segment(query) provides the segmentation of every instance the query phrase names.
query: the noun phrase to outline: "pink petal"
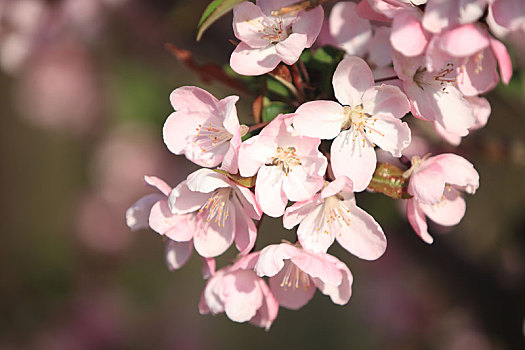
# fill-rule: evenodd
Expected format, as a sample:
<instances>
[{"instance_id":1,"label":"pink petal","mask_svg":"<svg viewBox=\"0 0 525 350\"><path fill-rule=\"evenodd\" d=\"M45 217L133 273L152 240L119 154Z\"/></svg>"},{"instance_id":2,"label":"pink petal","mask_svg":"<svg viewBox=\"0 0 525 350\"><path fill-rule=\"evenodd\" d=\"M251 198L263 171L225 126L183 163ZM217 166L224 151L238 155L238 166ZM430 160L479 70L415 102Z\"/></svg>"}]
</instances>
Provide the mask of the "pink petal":
<instances>
[{"instance_id":1,"label":"pink petal","mask_svg":"<svg viewBox=\"0 0 525 350\"><path fill-rule=\"evenodd\" d=\"M268 46L269 40L260 34L265 31L265 27L270 27L273 22L265 16L260 8L251 2L244 2L234 7L233 12L233 29L236 37L243 42L253 48L263 48Z\"/></svg>"},{"instance_id":2,"label":"pink petal","mask_svg":"<svg viewBox=\"0 0 525 350\"><path fill-rule=\"evenodd\" d=\"M499 80L497 72L497 63L495 58L491 51L486 49L471 57L469 57L467 62L461 66L460 72L457 78L458 83L458 87L463 94L467 96L473 96L487 92L495 87Z\"/></svg>"},{"instance_id":3,"label":"pink petal","mask_svg":"<svg viewBox=\"0 0 525 350\"><path fill-rule=\"evenodd\" d=\"M236 216L235 237L235 243L237 248L241 254L248 254L252 249L254 247L257 235L257 231L256 227L254 223L243 210L239 208L241 210L237 210Z\"/></svg>"},{"instance_id":4,"label":"pink petal","mask_svg":"<svg viewBox=\"0 0 525 350\"><path fill-rule=\"evenodd\" d=\"M288 199L292 201L303 201L311 198L317 191L321 189L324 183L324 180L322 176L317 176L308 171L302 166L295 166L289 170L289 173L282 178L282 189Z\"/></svg>"},{"instance_id":5,"label":"pink petal","mask_svg":"<svg viewBox=\"0 0 525 350\"><path fill-rule=\"evenodd\" d=\"M201 256L202 264L202 275L204 279L208 279L213 276L215 275L216 267L216 262L214 258L202 258Z\"/></svg>"},{"instance_id":6,"label":"pink petal","mask_svg":"<svg viewBox=\"0 0 525 350\"><path fill-rule=\"evenodd\" d=\"M511 30L516 28L523 23L525 15L525 5L522 0L494 0L492 3L492 9L493 17L497 24Z\"/></svg>"},{"instance_id":7,"label":"pink petal","mask_svg":"<svg viewBox=\"0 0 525 350\"><path fill-rule=\"evenodd\" d=\"M504 84L509 84L513 74L512 67L512 62L509 54L504 44L497 40L490 37L490 47L496 58L498 62L500 73L501 78Z\"/></svg>"},{"instance_id":8,"label":"pink petal","mask_svg":"<svg viewBox=\"0 0 525 350\"><path fill-rule=\"evenodd\" d=\"M467 57L473 55L489 46L489 37L487 32L476 25L472 24L466 24L450 30L442 34L441 41L441 48L446 52L455 57Z\"/></svg>"},{"instance_id":9,"label":"pink petal","mask_svg":"<svg viewBox=\"0 0 525 350\"><path fill-rule=\"evenodd\" d=\"M465 214L466 210L466 205L465 201L461 196L458 191L453 188L448 187L444 193L444 199L438 203L433 205L419 204L422 210L428 218L437 223L444 226L452 226L459 223Z\"/></svg>"},{"instance_id":10,"label":"pink petal","mask_svg":"<svg viewBox=\"0 0 525 350\"><path fill-rule=\"evenodd\" d=\"M433 244L433 239L428 232L427 224L425 215L423 211L419 206L415 199L408 199L407 202L407 216L410 224L418 236L425 242L429 244Z\"/></svg>"},{"instance_id":11,"label":"pink petal","mask_svg":"<svg viewBox=\"0 0 525 350\"><path fill-rule=\"evenodd\" d=\"M198 147L195 143L194 138L197 132L196 129L199 124L206 124L206 121L213 115L206 112L202 112L181 110L171 113L168 117L163 127L163 141L171 152L178 155L183 154L188 146L191 145Z\"/></svg>"},{"instance_id":12,"label":"pink petal","mask_svg":"<svg viewBox=\"0 0 525 350\"><path fill-rule=\"evenodd\" d=\"M342 227L341 234L335 236L341 246L351 253L364 260L374 260L382 256L386 249L387 243L386 238L380 225L376 222L372 216L360 208L349 203L347 206L350 211L349 213L350 221L348 226Z\"/></svg>"},{"instance_id":13,"label":"pink petal","mask_svg":"<svg viewBox=\"0 0 525 350\"><path fill-rule=\"evenodd\" d=\"M423 53L429 40L429 35L424 30L416 13L409 11L402 11L393 18L392 31L390 38L391 42L393 48L408 57L417 56Z\"/></svg>"},{"instance_id":14,"label":"pink petal","mask_svg":"<svg viewBox=\"0 0 525 350\"><path fill-rule=\"evenodd\" d=\"M369 52L368 61L369 62L377 67L384 67L389 65L392 61L392 47L390 41L390 36L391 32L390 28L386 27L378 27L374 29L374 34L370 42L369 48Z\"/></svg>"},{"instance_id":15,"label":"pink petal","mask_svg":"<svg viewBox=\"0 0 525 350\"><path fill-rule=\"evenodd\" d=\"M327 254L310 254L301 250L301 254L297 254L290 259L297 267L313 278L318 278L328 284L339 285L341 282L343 277L341 272L330 258L326 258Z\"/></svg>"},{"instance_id":16,"label":"pink petal","mask_svg":"<svg viewBox=\"0 0 525 350\"><path fill-rule=\"evenodd\" d=\"M175 111L196 112L201 112L205 114L217 114L218 110L218 100L208 92L200 88L193 86L184 86L174 90L170 96L171 103Z\"/></svg>"},{"instance_id":17,"label":"pink petal","mask_svg":"<svg viewBox=\"0 0 525 350\"><path fill-rule=\"evenodd\" d=\"M250 76L262 75L271 71L281 62L281 58L277 54L275 45L271 44L264 48L252 48L244 42L240 42L232 53L230 60L230 65L232 69L239 74Z\"/></svg>"},{"instance_id":18,"label":"pink petal","mask_svg":"<svg viewBox=\"0 0 525 350\"><path fill-rule=\"evenodd\" d=\"M354 140L354 136L351 130L347 130L342 132L333 142L331 148L331 163L333 172L336 177L345 176L351 179L354 185L354 192L360 192L366 189L372 178L376 165L376 155L374 149L367 141L363 144L362 139Z\"/></svg>"},{"instance_id":19,"label":"pink petal","mask_svg":"<svg viewBox=\"0 0 525 350\"><path fill-rule=\"evenodd\" d=\"M249 322L260 327L264 327L267 332L276 318L278 313L279 305L277 300L270 290L266 283L261 279L258 280L259 287L263 294L263 302L262 306L258 309L257 313Z\"/></svg>"},{"instance_id":20,"label":"pink petal","mask_svg":"<svg viewBox=\"0 0 525 350\"><path fill-rule=\"evenodd\" d=\"M162 235L166 235L171 239L179 242L192 240L193 234L192 228L188 224L188 215L178 215L172 214L169 208L167 200L162 200L154 204L149 215L149 225L153 230Z\"/></svg>"},{"instance_id":21,"label":"pink petal","mask_svg":"<svg viewBox=\"0 0 525 350\"><path fill-rule=\"evenodd\" d=\"M310 284L307 288L300 287L298 288L289 288L281 287L281 285L285 276L287 268L285 267L276 275L269 279L270 288L280 305L289 309L296 310L307 304L312 298L315 293L316 288L312 280ZM286 264L292 264L291 262L287 261Z\"/></svg>"},{"instance_id":22,"label":"pink petal","mask_svg":"<svg viewBox=\"0 0 525 350\"><path fill-rule=\"evenodd\" d=\"M317 38L321 30L322 25L324 20L324 12L322 6L318 6L312 10L300 12L292 26L293 33L298 33L306 35L306 40L305 47L310 48Z\"/></svg>"},{"instance_id":23,"label":"pink petal","mask_svg":"<svg viewBox=\"0 0 525 350\"><path fill-rule=\"evenodd\" d=\"M294 246L285 242L280 244L268 245L262 250L260 254L259 259L255 267L256 274L261 277L266 276L270 277L274 276L282 270L285 264L285 260L287 260L299 254L300 254L300 250Z\"/></svg>"},{"instance_id":24,"label":"pink petal","mask_svg":"<svg viewBox=\"0 0 525 350\"><path fill-rule=\"evenodd\" d=\"M357 14L362 18L367 19L373 21L385 22L389 22L392 20L391 19L383 14L378 12L372 8L368 0L361 0L357 5L355 9Z\"/></svg>"},{"instance_id":25,"label":"pink petal","mask_svg":"<svg viewBox=\"0 0 525 350\"><path fill-rule=\"evenodd\" d=\"M339 285L335 285L323 283L320 279L314 279L314 282L319 290L325 295L330 296L332 302L338 305L345 305L349 301L352 292L351 288L353 281L353 277L350 271L346 265L342 262L335 258L333 259L338 261L336 261L336 265L341 272L343 277L341 282Z\"/></svg>"},{"instance_id":26,"label":"pink petal","mask_svg":"<svg viewBox=\"0 0 525 350\"><path fill-rule=\"evenodd\" d=\"M321 195L323 199L333 196L343 191L349 193L353 197L353 182L348 177L344 176L338 177L323 188Z\"/></svg>"},{"instance_id":27,"label":"pink petal","mask_svg":"<svg viewBox=\"0 0 525 350\"><path fill-rule=\"evenodd\" d=\"M291 65L295 63L299 58L299 57L306 46L306 41L307 39L306 34L292 33L289 37L275 45L275 49L277 54L284 63Z\"/></svg>"},{"instance_id":28,"label":"pink petal","mask_svg":"<svg viewBox=\"0 0 525 350\"><path fill-rule=\"evenodd\" d=\"M263 295L257 282L258 278L252 270L239 270L226 275L223 280L223 287L222 291L225 297L224 301L225 311L226 315L233 321L238 322L244 322L248 321L254 317L257 311L263 305Z\"/></svg>"},{"instance_id":29,"label":"pink petal","mask_svg":"<svg viewBox=\"0 0 525 350\"><path fill-rule=\"evenodd\" d=\"M283 215L288 200L282 188L282 184L285 176L284 172L277 166L264 166L259 169L256 181L255 192L256 198L263 212L272 217L278 217Z\"/></svg>"},{"instance_id":30,"label":"pink petal","mask_svg":"<svg viewBox=\"0 0 525 350\"><path fill-rule=\"evenodd\" d=\"M473 125L472 129L478 129L484 127L487 123L489 117L491 113L491 107L487 99L480 97L474 96L476 97L468 97L467 100L473 109L476 120L475 126Z\"/></svg>"},{"instance_id":31,"label":"pink petal","mask_svg":"<svg viewBox=\"0 0 525 350\"><path fill-rule=\"evenodd\" d=\"M433 123L436 133L444 139L444 140L452 145L456 146L460 145L462 137L461 136L446 130L445 130L439 123L435 122Z\"/></svg>"},{"instance_id":32,"label":"pink petal","mask_svg":"<svg viewBox=\"0 0 525 350\"><path fill-rule=\"evenodd\" d=\"M440 202L445 186L445 176L443 168L438 163L425 161L410 177L408 188L408 192L416 198L419 202L432 204Z\"/></svg>"},{"instance_id":33,"label":"pink petal","mask_svg":"<svg viewBox=\"0 0 525 350\"><path fill-rule=\"evenodd\" d=\"M235 105L238 101L240 97L233 95L220 100L219 104L223 110L222 114L224 117L223 125L228 132L235 136L239 131L240 126L237 114L237 110Z\"/></svg>"},{"instance_id":34,"label":"pink petal","mask_svg":"<svg viewBox=\"0 0 525 350\"><path fill-rule=\"evenodd\" d=\"M364 56L367 52L368 46L372 36L372 29L369 21L360 17L355 11L356 4L351 2L339 2L334 5L331 11L329 19L330 33L340 47L344 49L348 55Z\"/></svg>"},{"instance_id":35,"label":"pink petal","mask_svg":"<svg viewBox=\"0 0 525 350\"><path fill-rule=\"evenodd\" d=\"M259 220L262 214L262 210L260 209L259 205L256 201L255 194L247 188L240 186L234 186L235 190L239 192L237 194L243 208L249 216L253 219Z\"/></svg>"},{"instance_id":36,"label":"pink petal","mask_svg":"<svg viewBox=\"0 0 525 350\"><path fill-rule=\"evenodd\" d=\"M385 115L386 116L379 116L374 122L366 123L371 127L367 127L368 133L366 138L382 149L390 152L395 157L400 157L402 154L402 150L406 148L411 142L411 132L407 123L393 117Z\"/></svg>"},{"instance_id":37,"label":"pink petal","mask_svg":"<svg viewBox=\"0 0 525 350\"><path fill-rule=\"evenodd\" d=\"M168 184L161 179L157 177L153 176L144 176L144 179L146 183L156 188L161 192L167 197L170 193L172 189Z\"/></svg>"},{"instance_id":38,"label":"pink petal","mask_svg":"<svg viewBox=\"0 0 525 350\"><path fill-rule=\"evenodd\" d=\"M283 226L287 229L291 229L298 224L308 215L319 205L323 203L318 193L312 199L299 202L297 202L291 206L287 207L283 217Z\"/></svg>"},{"instance_id":39,"label":"pink petal","mask_svg":"<svg viewBox=\"0 0 525 350\"><path fill-rule=\"evenodd\" d=\"M444 171L443 177L446 183L466 188L466 187L470 187L468 190L469 193L474 193L479 186L479 175L471 163L462 157L455 154L442 154L431 158L431 160L439 164Z\"/></svg>"},{"instance_id":40,"label":"pink petal","mask_svg":"<svg viewBox=\"0 0 525 350\"><path fill-rule=\"evenodd\" d=\"M233 271L241 269L244 270L254 270L256 264L260 256L260 251L258 252L250 253L250 254L243 256L239 257L237 261L231 266L230 271Z\"/></svg>"},{"instance_id":41,"label":"pink petal","mask_svg":"<svg viewBox=\"0 0 525 350\"><path fill-rule=\"evenodd\" d=\"M235 234L235 219L236 213L234 209L230 207L227 211L229 215L223 226L219 223L213 221L207 222L204 212L198 216L194 236L194 243L195 249L202 257L209 258L215 257L225 252L233 242Z\"/></svg>"},{"instance_id":42,"label":"pink petal","mask_svg":"<svg viewBox=\"0 0 525 350\"><path fill-rule=\"evenodd\" d=\"M224 175L209 169L202 168L188 175L187 180L187 185L190 191L195 192L206 193L210 193L219 188L232 187L227 177Z\"/></svg>"},{"instance_id":43,"label":"pink petal","mask_svg":"<svg viewBox=\"0 0 525 350\"><path fill-rule=\"evenodd\" d=\"M319 205L309 212L304 218L299 225L297 232L298 239L302 247L307 250L316 253L325 253L334 241L335 235L326 230L325 225L328 219L325 215L325 205Z\"/></svg>"},{"instance_id":44,"label":"pink petal","mask_svg":"<svg viewBox=\"0 0 525 350\"><path fill-rule=\"evenodd\" d=\"M303 103L296 111L296 115L293 121L294 128L298 134L313 137L317 137L323 139L330 139L334 138L340 133L342 125L345 119L342 106L336 102L319 100Z\"/></svg>"},{"instance_id":45,"label":"pink petal","mask_svg":"<svg viewBox=\"0 0 525 350\"><path fill-rule=\"evenodd\" d=\"M165 253L165 257L166 263L168 267L171 271L181 268L189 259L191 255L193 248L193 241L181 242L177 242L172 240L168 240L166 244Z\"/></svg>"},{"instance_id":46,"label":"pink petal","mask_svg":"<svg viewBox=\"0 0 525 350\"><path fill-rule=\"evenodd\" d=\"M396 86L381 84L382 85L372 87L366 90L362 98L363 112L373 116L380 115L390 116L394 118L401 118L410 111L410 104L408 99L404 93Z\"/></svg>"},{"instance_id":47,"label":"pink petal","mask_svg":"<svg viewBox=\"0 0 525 350\"><path fill-rule=\"evenodd\" d=\"M374 81L372 71L364 60L356 56L343 59L338 65L334 73L332 82L334 90L335 96L342 105L355 106L361 104L363 93L370 87L374 85Z\"/></svg>"},{"instance_id":48,"label":"pink petal","mask_svg":"<svg viewBox=\"0 0 525 350\"><path fill-rule=\"evenodd\" d=\"M185 180L175 187L170 194L168 201L169 207L174 214L184 214L188 213L193 212L201 208L207 201L209 197L209 194L191 191L187 185L187 181Z\"/></svg>"},{"instance_id":49,"label":"pink petal","mask_svg":"<svg viewBox=\"0 0 525 350\"><path fill-rule=\"evenodd\" d=\"M244 142L242 144L239 151L239 172L241 176L246 177L254 176L258 171L260 167L264 165L270 155L274 154L277 148L277 144L274 137L268 137L260 134L250 138ZM271 122L267 127L272 126ZM265 128L260 132L262 133L266 128Z\"/></svg>"},{"instance_id":50,"label":"pink petal","mask_svg":"<svg viewBox=\"0 0 525 350\"><path fill-rule=\"evenodd\" d=\"M162 194L153 193L145 196L141 198L130 207L126 212L126 223L129 228L134 231L136 230L148 228L149 226L148 220L152 206L157 202L165 198Z\"/></svg>"}]
</instances>

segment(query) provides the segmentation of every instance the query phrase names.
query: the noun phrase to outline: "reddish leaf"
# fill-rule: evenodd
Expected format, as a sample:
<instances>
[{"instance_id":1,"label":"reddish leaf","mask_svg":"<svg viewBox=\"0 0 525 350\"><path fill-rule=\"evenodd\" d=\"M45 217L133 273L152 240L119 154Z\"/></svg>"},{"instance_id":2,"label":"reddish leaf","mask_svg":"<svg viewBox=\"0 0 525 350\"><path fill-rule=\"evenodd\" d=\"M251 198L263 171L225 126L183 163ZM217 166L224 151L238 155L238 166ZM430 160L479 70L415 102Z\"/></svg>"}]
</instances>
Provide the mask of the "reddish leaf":
<instances>
[{"instance_id":1,"label":"reddish leaf","mask_svg":"<svg viewBox=\"0 0 525 350\"><path fill-rule=\"evenodd\" d=\"M254 101L252 105L252 107L254 118L255 123L261 123L262 121L263 101L264 97L263 95L259 95Z\"/></svg>"}]
</instances>

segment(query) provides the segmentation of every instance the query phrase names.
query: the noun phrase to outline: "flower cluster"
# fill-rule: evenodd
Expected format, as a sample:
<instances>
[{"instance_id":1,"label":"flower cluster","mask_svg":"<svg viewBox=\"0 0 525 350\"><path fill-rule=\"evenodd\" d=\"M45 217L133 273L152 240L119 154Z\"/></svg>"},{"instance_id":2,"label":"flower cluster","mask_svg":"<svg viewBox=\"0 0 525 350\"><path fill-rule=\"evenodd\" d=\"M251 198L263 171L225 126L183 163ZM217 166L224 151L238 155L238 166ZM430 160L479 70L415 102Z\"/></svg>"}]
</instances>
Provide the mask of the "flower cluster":
<instances>
[{"instance_id":1,"label":"flower cluster","mask_svg":"<svg viewBox=\"0 0 525 350\"><path fill-rule=\"evenodd\" d=\"M391 0L362 0L358 2L337 2L326 21L322 6L309 1L298 4L288 0L259 0L255 3L245 2L233 8L233 31L239 42L231 55L230 66L238 74L252 76L267 74L276 78L279 69L291 69L294 77L285 84L295 95L295 101L285 100L294 113L281 113L249 127L239 123L236 106L239 96L230 96L219 100L205 90L191 86L178 87L169 97L175 111L166 120L163 130L164 141L169 150L203 167L174 188L152 175L145 177L146 182L159 191L137 201L126 213L127 223L133 229L148 227L167 238L166 259L169 269L178 269L186 263L194 248L202 260L204 277L208 280L198 307L202 314L225 313L233 321L250 323L268 329L277 316L279 307L298 309L307 303L318 289L336 304L345 305L350 298L353 278L348 266L327 252L335 240L348 252L364 260L376 260L386 251L387 241L382 228L371 215L357 205L354 193L366 190L382 193L403 201L409 223L424 242L433 243L425 218L444 226L458 225L467 210L461 191L474 194L479 185L479 175L470 162L455 153L429 155L411 141L419 125L429 122L436 134L455 146L472 131L484 126L490 113L490 105L481 95L494 88L500 79L507 84L513 72L506 47L490 33L496 25L510 29L525 24L525 11L521 1ZM341 53L330 78L334 95L316 88L301 57L305 49L322 50L327 45L338 47ZM255 251L259 225L264 215L282 217L284 229L297 227L297 241L270 245ZM239 253L235 263L215 271L215 259L234 244ZM413 124L412 116L424 122Z\"/></svg>"}]
</instances>

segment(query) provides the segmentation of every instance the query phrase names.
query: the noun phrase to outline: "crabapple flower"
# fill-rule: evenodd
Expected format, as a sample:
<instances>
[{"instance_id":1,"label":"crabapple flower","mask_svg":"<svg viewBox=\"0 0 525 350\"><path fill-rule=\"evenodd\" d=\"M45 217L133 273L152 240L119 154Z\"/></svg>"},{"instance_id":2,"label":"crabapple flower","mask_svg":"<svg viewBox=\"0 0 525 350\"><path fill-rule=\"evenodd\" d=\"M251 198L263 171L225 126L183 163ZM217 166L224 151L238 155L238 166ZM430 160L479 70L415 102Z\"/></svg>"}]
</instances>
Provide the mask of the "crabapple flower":
<instances>
[{"instance_id":1,"label":"crabapple flower","mask_svg":"<svg viewBox=\"0 0 525 350\"><path fill-rule=\"evenodd\" d=\"M272 15L272 12L293 3L293 0L257 0L256 4L249 2L244 2L233 8L233 29L236 37L241 41L231 55L230 66L236 72L243 75L260 75L270 72L282 61L288 65L295 64L303 50L312 46L318 35L322 25L324 13L321 5L309 11L294 11L281 15Z\"/></svg>"},{"instance_id":2,"label":"crabapple flower","mask_svg":"<svg viewBox=\"0 0 525 350\"><path fill-rule=\"evenodd\" d=\"M222 163L224 170L233 173L237 173L237 158L242 136L247 132L248 128L239 124L235 105L238 100L238 96L229 96L219 101L205 90L192 86L184 86L174 90L169 97L175 111L167 119L163 128L163 135L164 141L169 150L177 155L184 154L186 158L201 166L208 167L214 167Z\"/></svg>"},{"instance_id":3,"label":"crabapple flower","mask_svg":"<svg viewBox=\"0 0 525 350\"><path fill-rule=\"evenodd\" d=\"M416 157L412 157L412 166L405 174L409 177L408 191L413 197L407 201L407 217L415 232L427 243L432 243L433 239L428 232L426 217L441 225L450 226L458 224L465 214L467 204L458 191L464 191L473 195L479 186L479 176L473 165L462 157L454 154L442 154L427 159Z\"/></svg>"},{"instance_id":4,"label":"crabapple flower","mask_svg":"<svg viewBox=\"0 0 525 350\"><path fill-rule=\"evenodd\" d=\"M478 20L484 13L489 0L428 0L422 20L423 27L427 30L433 33L439 33L444 30L454 27L454 26L468 23L472 23Z\"/></svg>"},{"instance_id":5,"label":"crabapple flower","mask_svg":"<svg viewBox=\"0 0 525 350\"><path fill-rule=\"evenodd\" d=\"M394 157L400 157L402 149L410 144L410 130L407 124L399 120L411 109L408 99L398 87L389 85L374 86L374 80L370 69L364 60L356 56L343 59L337 67L332 80L335 95L339 103L332 101L313 101L305 103L298 108L293 122L295 130L300 134L325 139L335 138L331 147L331 166L336 177L347 176L352 180L356 192L363 191L369 184L376 166L376 155L374 149L375 145L390 152Z\"/></svg>"},{"instance_id":6,"label":"crabapple flower","mask_svg":"<svg viewBox=\"0 0 525 350\"><path fill-rule=\"evenodd\" d=\"M201 296L199 304L199 310L201 314L211 314L215 315L224 312L233 321L242 323L247 321L268 331L271 325L276 318L278 313L279 304L267 285L261 277L257 276L253 269L259 256L259 252L247 255L241 258L232 265L222 269L213 274L207 283Z\"/></svg>"},{"instance_id":7,"label":"crabapple flower","mask_svg":"<svg viewBox=\"0 0 525 350\"><path fill-rule=\"evenodd\" d=\"M126 211L126 221L128 226L133 230L141 229L149 227L158 233L165 236L169 239L166 244L165 256L167 265L170 270L174 270L183 266L188 260L191 255L193 248L191 233L192 229L189 225L190 215L175 215L169 210L168 203L168 197L172 189L162 180L153 176L144 176L146 183L158 189L160 193L149 194L141 198Z\"/></svg>"},{"instance_id":8,"label":"crabapple flower","mask_svg":"<svg viewBox=\"0 0 525 350\"><path fill-rule=\"evenodd\" d=\"M307 200L323 187L324 181L323 177L327 167L327 159L317 150L321 139L296 135L291 127L292 119L296 114L285 114L277 117L260 132L260 134L249 139L242 144L239 154L239 171L242 176L247 177L257 175L255 187L255 196L263 212L272 217L278 217L283 214L288 200L295 201Z\"/></svg>"},{"instance_id":9,"label":"crabapple flower","mask_svg":"<svg viewBox=\"0 0 525 350\"><path fill-rule=\"evenodd\" d=\"M284 227L290 229L299 223L297 233L301 246L305 249L312 252L326 252L335 239L347 250L360 258L368 260L374 260L380 257L386 249L386 238L380 226L373 217L357 206L352 189L352 184L350 180L343 176L326 185L322 191L309 200L297 203L287 208L283 218Z\"/></svg>"},{"instance_id":10,"label":"crabapple flower","mask_svg":"<svg viewBox=\"0 0 525 350\"><path fill-rule=\"evenodd\" d=\"M168 203L172 213L179 215L190 214L188 221L192 228L188 233L189 239L193 238L194 246L199 255L206 258L215 257L225 252L235 239L237 249L244 255L253 248L257 232L252 219L260 219L261 213L253 194L249 189L238 185L226 176L209 169L200 169L191 174L170 193Z\"/></svg>"},{"instance_id":11,"label":"crabapple flower","mask_svg":"<svg viewBox=\"0 0 525 350\"><path fill-rule=\"evenodd\" d=\"M305 305L314 295L316 288L320 290L323 294L328 295L335 304L342 305L346 304L350 298L353 279L351 272L345 264L333 256L325 253L314 253L297 246L287 243L282 243L277 245L270 245L264 248L261 252L255 268L257 275L269 277L270 288L281 306L291 309L298 309Z\"/></svg>"},{"instance_id":12,"label":"crabapple flower","mask_svg":"<svg viewBox=\"0 0 525 350\"><path fill-rule=\"evenodd\" d=\"M425 57L421 56L413 58L404 57L398 54L394 54L394 68L399 77L402 81L404 90L411 102L411 111L414 116L424 120L436 122L447 131L463 137L468 134L468 130L474 125L475 121L474 115L471 107L463 95L456 87L456 71L451 63L437 71L429 72L425 65Z\"/></svg>"},{"instance_id":13,"label":"crabapple flower","mask_svg":"<svg viewBox=\"0 0 525 350\"><path fill-rule=\"evenodd\" d=\"M512 66L509 54L503 44L490 36L486 29L476 24L466 24L446 31L433 37L429 44L427 51L427 70L436 71L447 64L456 68L457 74L456 84L459 90L466 96L474 96L487 92L495 87L499 80L497 69L499 65L501 79L507 85L512 77Z\"/></svg>"}]
</instances>

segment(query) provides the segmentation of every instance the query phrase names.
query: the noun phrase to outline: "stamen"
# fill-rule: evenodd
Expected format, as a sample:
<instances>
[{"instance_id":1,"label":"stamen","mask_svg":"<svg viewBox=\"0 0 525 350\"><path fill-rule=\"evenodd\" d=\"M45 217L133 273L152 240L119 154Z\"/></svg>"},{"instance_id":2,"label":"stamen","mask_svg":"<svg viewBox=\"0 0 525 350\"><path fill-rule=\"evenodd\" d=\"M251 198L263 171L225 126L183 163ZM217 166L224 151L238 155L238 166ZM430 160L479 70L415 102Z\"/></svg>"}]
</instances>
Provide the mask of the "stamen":
<instances>
[{"instance_id":1,"label":"stamen","mask_svg":"<svg viewBox=\"0 0 525 350\"><path fill-rule=\"evenodd\" d=\"M207 152L220 145L231 140L234 136L221 126L214 126L212 122L208 123L210 124L205 125L199 124L196 129L197 133L194 137L193 142L199 146L203 152Z\"/></svg>"},{"instance_id":2,"label":"stamen","mask_svg":"<svg viewBox=\"0 0 525 350\"><path fill-rule=\"evenodd\" d=\"M222 188L215 191L205 204L200 208L199 213L203 213L206 209L209 212L205 221L209 223L213 221L215 223L220 227L224 228L227 220L229 216L229 202L231 191L229 188Z\"/></svg>"},{"instance_id":3,"label":"stamen","mask_svg":"<svg viewBox=\"0 0 525 350\"><path fill-rule=\"evenodd\" d=\"M286 149L280 146L277 148L275 157L271 161L269 165L277 166L281 167L286 176L292 171L295 166L302 164L300 158L297 156L295 147L287 147Z\"/></svg>"},{"instance_id":4,"label":"stamen","mask_svg":"<svg viewBox=\"0 0 525 350\"><path fill-rule=\"evenodd\" d=\"M310 277L289 260L284 264L286 264L284 276L280 286L286 290L290 289L290 287L294 291L300 287L304 290L308 289L310 286Z\"/></svg>"}]
</instances>

